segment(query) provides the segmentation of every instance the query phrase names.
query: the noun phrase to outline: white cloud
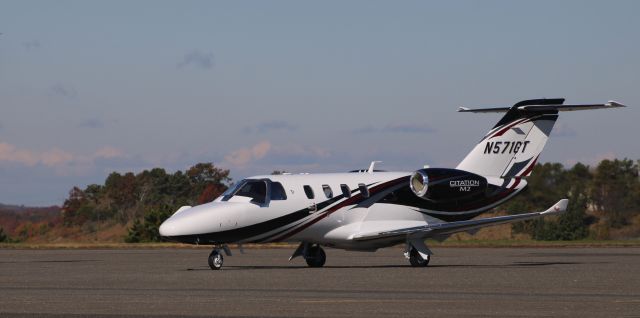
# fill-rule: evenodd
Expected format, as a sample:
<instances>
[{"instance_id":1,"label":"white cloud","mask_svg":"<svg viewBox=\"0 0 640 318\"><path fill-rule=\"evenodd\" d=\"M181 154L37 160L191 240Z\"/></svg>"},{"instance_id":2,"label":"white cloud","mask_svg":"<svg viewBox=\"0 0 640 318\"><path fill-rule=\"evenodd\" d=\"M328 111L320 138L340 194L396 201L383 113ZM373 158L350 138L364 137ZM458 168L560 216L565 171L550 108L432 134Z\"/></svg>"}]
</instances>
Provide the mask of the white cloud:
<instances>
[{"instance_id":1,"label":"white cloud","mask_svg":"<svg viewBox=\"0 0 640 318\"><path fill-rule=\"evenodd\" d=\"M40 162L46 166L51 167L58 167L67 164L75 159L73 154L64 151L56 148L49 151L44 152L38 156Z\"/></svg>"},{"instance_id":2,"label":"white cloud","mask_svg":"<svg viewBox=\"0 0 640 318\"><path fill-rule=\"evenodd\" d=\"M120 158L125 156L122 150L119 149L114 147L109 146L105 146L97 150L93 155L94 159L102 158L109 159L116 158Z\"/></svg>"},{"instance_id":3,"label":"white cloud","mask_svg":"<svg viewBox=\"0 0 640 318\"><path fill-rule=\"evenodd\" d=\"M0 142L0 162L4 162L17 163L28 166L33 166L37 164L39 160L35 154L29 150L19 149L13 145L5 142Z\"/></svg>"},{"instance_id":4,"label":"white cloud","mask_svg":"<svg viewBox=\"0 0 640 318\"><path fill-rule=\"evenodd\" d=\"M249 162L260 159L267 155L270 150L272 146L270 142L266 141L263 141L253 146L245 148L238 149L232 152L224 157L226 163L232 166L238 167L242 167L248 164Z\"/></svg>"},{"instance_id":5,"label":"white cloud","mask_svg":"<svg viewBox=\"0 0 640 318\"><path fill-rule=\"evenodd\" d=\"M608 152L604 153L599 153L592 156L586 156L578 158L573 158L565 160L565 164L569 167L573 166L579 162L586 165L595 166L599 164L602 161L606 159L611 160L618 158L618 156L613 152Z\"/></svg>"},{"instance_id":6,"label":"white cloud","mask_svg":"<svg viewBox=\"0 0 640 318\"><path fill-rule=\"evenodd\" d=\"M53 169L58 175L84 175L94 168L96 160L105 159L123 158L126 157L122 150L108 146L103 147L90 154L75 154L58 148L54 148L49 150L40 152L27 149L23 149L9 143L4 142L0 142L0 164L4 163L15 164L28 167L33 167L39 165Z\"/></svg>"}]
</instances>

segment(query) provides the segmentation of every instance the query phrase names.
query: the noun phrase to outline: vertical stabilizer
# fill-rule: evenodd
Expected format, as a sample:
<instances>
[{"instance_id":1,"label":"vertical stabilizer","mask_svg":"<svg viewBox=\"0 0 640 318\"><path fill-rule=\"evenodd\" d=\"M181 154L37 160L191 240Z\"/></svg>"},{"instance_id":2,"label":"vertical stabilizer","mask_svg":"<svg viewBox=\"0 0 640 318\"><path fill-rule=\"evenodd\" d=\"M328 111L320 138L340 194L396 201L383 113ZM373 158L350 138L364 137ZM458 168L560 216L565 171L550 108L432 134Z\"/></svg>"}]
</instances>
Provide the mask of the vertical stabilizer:
<instances>
[{"instance_id":1,"label":"vertical stabilizer","mask_svg":"<svg viewBox=\"0 0 640 318\"><path fill-rule=\"evenodd\" d=\"M522 101L509 108L494 108L486 111L496 112L507 111L503 118L490 130L456 168L484 176L508 178L528 176L532 170L547 141L553 127L558 117L558 110L552 106L563 105L564 99L538 99ZM524 107L533 105L546 107ZM472 111L467 108L461 111Z\"/></svg>"}]
</instances>

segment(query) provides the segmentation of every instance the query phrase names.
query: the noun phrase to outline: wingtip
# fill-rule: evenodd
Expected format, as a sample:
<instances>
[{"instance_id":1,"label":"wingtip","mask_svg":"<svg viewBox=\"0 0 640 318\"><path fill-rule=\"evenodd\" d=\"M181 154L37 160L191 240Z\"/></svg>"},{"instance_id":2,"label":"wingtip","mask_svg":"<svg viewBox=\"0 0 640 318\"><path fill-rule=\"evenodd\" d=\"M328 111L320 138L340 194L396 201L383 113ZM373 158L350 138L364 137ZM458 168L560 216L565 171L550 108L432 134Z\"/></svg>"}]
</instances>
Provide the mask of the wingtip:
<instances>
[{"instance_id":1,"label":"wingtip","mask_svg":"<svg viewBox=\"0 0 640 318\"><path fill-rule=\"evenodd\" d=\"M620 103L613 100L608 101L605 105L607 105L609 107L628 107L625 105Z\"/></svg>"},{"instance_id":2,"label":"wingtip","mask_svg":"<svg viewBox=\"0 0 640 318\"><path fill-rule=\"evenodd\" d=\"M559 208L559 210L563 212L567 209L569 201L568 199L563 199L559 201L555 206Z\"/></svg>"},{"instance_id":3,"label":"wingtip","mask_svg":"<svg viewBox=\"0 0 640 318\"><path fill-rule=\"evenodd\" d=\"M464 107L459 107L457 111L460 112L466 112L470 110L470 108Z\"/></svg>"},{"instance_id":4,"label":"wingtip","mask_svg":"<svg viewBox=\"0 0 640 318\"><path fill-rule=\"evenodd\" d=\"M566 211L568 206L569 200L567 199L562 199L550 208L543 212L541 213L544 214L553 214L562 213Z\"/></svg>"}]
</instances>

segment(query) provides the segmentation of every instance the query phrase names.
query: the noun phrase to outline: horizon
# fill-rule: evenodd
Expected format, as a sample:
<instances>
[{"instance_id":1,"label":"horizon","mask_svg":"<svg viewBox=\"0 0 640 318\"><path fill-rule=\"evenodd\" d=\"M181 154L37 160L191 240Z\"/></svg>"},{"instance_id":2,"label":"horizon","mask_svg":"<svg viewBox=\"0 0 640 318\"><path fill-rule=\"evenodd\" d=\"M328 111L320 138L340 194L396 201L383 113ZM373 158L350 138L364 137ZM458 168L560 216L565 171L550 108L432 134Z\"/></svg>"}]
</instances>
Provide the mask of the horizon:
<instances>
[{"instance_id":1,"label":"horizon","mask_svg":"<svg viewBox=\"0 0 640 318\"><path fill-rule=\"evenodd\" d=\"M628 160L640 164L640 159L622 158L606 158L593 165L578 162L568 165L557 162L539 162L535 165L554 164L561 164L564 170L570 170L578 164L581 164L587 167L589 172L595 172L599 163L606 160L614 161L615 160ZM61 209L64 202L56 203L50 205L38 206L19 204L0 202L0 208L6 207L13 208L22 208L26 209L35 208L35 209L56 207ZM348 173L351 171L344 171L340 172L305 173L303 172L290 174L294 175L298 174L303 175L323 174L334 173ZM141 171L129 171L117 172L121 174L132 173L136 175L150 169L146 169ZM231 186L242 179L232 179L228 185ZM378 172L406 172L410 173L413 171L395 171L381 170ZM186 170L165 171L169 174L174 174L179 171L185 172ZM255 175L258 176L271 175L269 172L262 175ZM104 181L96 184L104 186ZM286 171L279 171L283 173L290 173ZM82 190L84 187L77 187ZM160 168L162 167L156 167L151 169ZM429 167L433 169L437 167ZM380 162L376 163L380 165ZM195 166L197 163L194 163Z\"/></svg>"}]
</instances>

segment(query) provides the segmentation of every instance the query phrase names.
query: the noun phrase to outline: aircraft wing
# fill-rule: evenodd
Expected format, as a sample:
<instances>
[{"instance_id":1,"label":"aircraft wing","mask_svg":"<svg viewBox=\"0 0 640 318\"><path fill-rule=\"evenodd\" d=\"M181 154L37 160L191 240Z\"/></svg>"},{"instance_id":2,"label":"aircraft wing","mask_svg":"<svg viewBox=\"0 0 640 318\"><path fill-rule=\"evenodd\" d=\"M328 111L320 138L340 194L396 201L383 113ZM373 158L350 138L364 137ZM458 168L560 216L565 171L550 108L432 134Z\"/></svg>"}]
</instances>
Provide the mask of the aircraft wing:
<instances>
[{"instance_id":1,"label":"aircraft wing","mask_svg":"<svg viewBox=\"0 0 640 318\"><path fill-rule=\"evenodd\" d=\"M483 227L531 219L549 215L559 214L565 212L568 204L568 199L562 199L553 206L545 211L487 218L463 221L451 222L446 222L416 227L406 228L374 233L362 233L353 237L354 240L361 241L400 236L409 236L412 238L424 238L446 234L471 230Z\"/></svg>"}]
</instances>

